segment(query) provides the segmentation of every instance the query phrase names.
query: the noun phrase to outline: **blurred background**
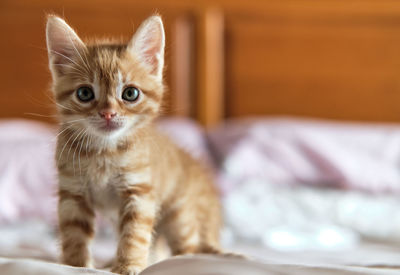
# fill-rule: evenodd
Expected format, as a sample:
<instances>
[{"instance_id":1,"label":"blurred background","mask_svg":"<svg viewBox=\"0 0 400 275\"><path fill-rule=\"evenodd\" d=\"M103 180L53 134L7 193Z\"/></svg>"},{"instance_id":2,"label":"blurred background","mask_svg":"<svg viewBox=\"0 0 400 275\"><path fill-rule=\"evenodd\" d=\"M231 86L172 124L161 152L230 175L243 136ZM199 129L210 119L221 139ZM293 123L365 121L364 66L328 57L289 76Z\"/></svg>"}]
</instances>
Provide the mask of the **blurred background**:
<instances>
[{"instance_id":1,"label":"blurred background","mask_svg":"<svg viewBox=\"0 0 400 275\"><path fill-rule=\"evenodd\" d=\"M287 262L289 254L291 262L375 266L395 266L400 262L400 110L400 2L392 0L263 0L212 0L83 1L17 0L1 0L0 5L0 63L0 222L0 255L18 257L27 256L54 260L57 254L54 237L56 184L53 157L54 138L57 127L52 100L45 42L45 19L47 13L55 13L65 18L81 37L123 37L128 41L140 23L148 16L158 12L163 18L167 37L165 81L169 88L164 117L158 125L178 143L213 167L222 196L226 220L222 242L233 249L278 262ZM109 250L104 246L95 248L98 259L105 259ZM55 245L44 249L40 244L44 238ZM29 219L30 234L22 233Z\"/></svg>"},{"instance_id":2,"label":"blurred background","mask_svg":"<svg viewBox=\"0 0 400 275\"><path fill-rule=\"evenodd\" d=\"M164 19L167 35L167 58L166 81L170 88L170 113L197 118L203 125L214 125L223 119L255 115L285 115L308 116L323 118L371 121L399 121L400 113L398 108L400 83L398 78L400 38L398 34L400 5L395 1L356 1L327 0L321 1L236 1L181 1L177 0L159 1L152 0L146 1L44 1L1 0L0 28L4 41L0 52L3 65L0 72L3 91L0 96L3 107L0 111L0 117L21 117L27 112L46 114L51 112L44 107L51 105L47 98L49 78L45 45L45 18L47 13L54 13L66 18L82 37L103 37L114 36L129 39L140 22L153 13L160 13ZM18 96L11 96L14 91L18 91Z\"/></svg>"}]
</instances>

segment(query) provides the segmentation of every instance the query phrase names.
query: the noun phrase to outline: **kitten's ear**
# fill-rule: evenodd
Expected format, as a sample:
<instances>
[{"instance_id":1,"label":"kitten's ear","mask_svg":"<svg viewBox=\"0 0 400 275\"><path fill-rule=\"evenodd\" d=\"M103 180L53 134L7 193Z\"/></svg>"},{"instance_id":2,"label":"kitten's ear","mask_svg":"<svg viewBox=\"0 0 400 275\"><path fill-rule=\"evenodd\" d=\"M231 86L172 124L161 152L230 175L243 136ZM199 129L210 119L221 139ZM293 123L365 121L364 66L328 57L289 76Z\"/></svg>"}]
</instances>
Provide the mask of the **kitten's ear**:
<instances>
[{"instance_id":1,"label":"kitten's ear","mask_svg":"<svg viewBox=\"0 0 400 275\"><path fill-rule=\"evenodd\" d=\"M163 24L160 16L151 16L142 23L138 29L130 42L128 46L128 50L134 55L138 57L143 63L147 65L151 73L153 74L161 80L162 76L164 61L164 57L165 37Z\"/></svg>"},{"instance_id":2,"label":"kitten's ear","mask_svg":"<svg viewBox=\"0 0 400 275\"><path fill-rule=\"evenodd\" d=\"M50 15L47 20L46 33L47 46L48 52L50 69L54 77L63 72L63 65L70 65L74 63L74 57L82 52L86 47L85 45L72 28L62 19L56 16Z\"/></svg>"}]
</instances>

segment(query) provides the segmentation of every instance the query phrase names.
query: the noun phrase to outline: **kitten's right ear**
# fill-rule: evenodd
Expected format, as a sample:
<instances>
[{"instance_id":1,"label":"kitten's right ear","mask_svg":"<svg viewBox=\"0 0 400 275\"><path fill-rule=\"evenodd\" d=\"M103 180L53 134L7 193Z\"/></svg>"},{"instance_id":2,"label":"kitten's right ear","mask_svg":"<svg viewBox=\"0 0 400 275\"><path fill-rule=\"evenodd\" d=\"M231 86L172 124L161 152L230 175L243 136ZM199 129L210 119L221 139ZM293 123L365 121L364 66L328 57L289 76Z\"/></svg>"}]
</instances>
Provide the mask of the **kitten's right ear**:
<instances>
[{"instance_id":1,"label":"kitten's right ear","mask_svg":"<svg viewBox=\"0 0 400 275\"><path fill-rule=\"evenodd\" d=\"M128 50L132 53L136 55L149 69L150 73L154 75L162 81L163 68L164 62L164 57L165 37L163 24L160 16L151 16L142 23L131 40L128 45Z\"/></svg>"},{"instance_id":2,"label":"kitten's right ear","mask_svg":"<svg viewBox=\"0 0 400 275\"><path fill-rule=\"evenodd\" d=\"M59 17L52 15L47 17L46 35L47 47L49 60L49 64L53 77L57 77L60 73L61 75L64 67L73 64L74 56L80 56L82 52L86 49L85 45L75 32L64 20Z\"/></svg>"}]
</instances>

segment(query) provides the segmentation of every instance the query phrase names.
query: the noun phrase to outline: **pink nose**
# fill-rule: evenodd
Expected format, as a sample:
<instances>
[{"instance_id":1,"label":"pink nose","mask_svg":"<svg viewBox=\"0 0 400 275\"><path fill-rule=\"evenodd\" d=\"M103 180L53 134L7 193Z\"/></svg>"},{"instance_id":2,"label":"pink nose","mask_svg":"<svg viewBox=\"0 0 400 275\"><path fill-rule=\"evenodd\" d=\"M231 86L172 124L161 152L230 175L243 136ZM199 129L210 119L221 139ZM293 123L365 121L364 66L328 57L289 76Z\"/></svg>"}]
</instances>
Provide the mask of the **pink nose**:
<instances>
[{"instance_id":1,"label":"pink nose","mask_svg":"<svg viewBox=\"0 0 400 275\"><path fill-rule=\"evenodd\" d=\"M113 117L117 115L117 113L109 110L102 110L104 111L100 111L99 114L101 117L107 120L111 120Z\"/></svg>"}]
</instances>

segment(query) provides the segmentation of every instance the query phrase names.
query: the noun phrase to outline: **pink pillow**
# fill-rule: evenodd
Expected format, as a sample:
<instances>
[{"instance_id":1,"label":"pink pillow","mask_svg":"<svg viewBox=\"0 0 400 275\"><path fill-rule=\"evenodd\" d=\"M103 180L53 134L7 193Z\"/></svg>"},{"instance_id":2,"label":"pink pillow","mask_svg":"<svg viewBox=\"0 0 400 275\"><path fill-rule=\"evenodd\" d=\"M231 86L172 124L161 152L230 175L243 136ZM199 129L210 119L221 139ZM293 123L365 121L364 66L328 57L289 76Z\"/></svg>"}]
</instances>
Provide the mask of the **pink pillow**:
<instances>
[{"instance_id":1,"label":"pink pillow","mask_svg":"<svg viewBox=\"0 0 400 275\"><path fill-rule=\"evenodd\" d=\"M51 222L55 216L56 192L55 182L56 177L54 159L55 129L45 124L31 121L13 120L8 120L0 123L0 222L12 222L20 218L27 217L39 217Z\"/></svg>"}]
</instances>

